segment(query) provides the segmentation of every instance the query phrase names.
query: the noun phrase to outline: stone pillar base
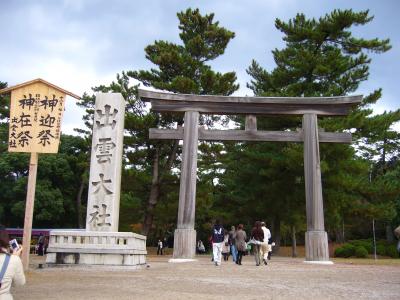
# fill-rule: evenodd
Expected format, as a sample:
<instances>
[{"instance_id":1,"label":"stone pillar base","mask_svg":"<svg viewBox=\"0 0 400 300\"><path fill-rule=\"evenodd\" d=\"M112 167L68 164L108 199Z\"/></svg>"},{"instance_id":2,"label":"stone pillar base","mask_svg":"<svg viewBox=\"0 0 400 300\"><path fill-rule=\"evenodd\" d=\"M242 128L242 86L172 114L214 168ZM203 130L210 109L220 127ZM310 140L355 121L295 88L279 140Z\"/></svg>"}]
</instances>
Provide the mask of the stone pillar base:
<instances>
[{"instance_id":1,"label":"stone pillar base","mask_svg":"<svg viewBox=\"0 0 400 300\"><path fill-rule=\"evenodd\" d=\"M78 230L74 231L51 231L47 256L46 263L50 265L102 265L125 266L134 266L146 264L146 257L147 253L146 246L146 237L141 235L130 232L111 232L85 231Z\"/></svg>"},{"instance_id":2,"label":"stone pillar base","mask_svg":"<svg viewBox=\"0 0 400 300\"><path fill-rule=\"evenodd\" d=\"M174 239L173 258L176 259L192 259L195 257L196 247L196 231L193 229L176 229L174 233Z\"/></svg>"},{"instance_id":3,"label":"stone pillar base","mask_svg":"<svg viewBox=\"0 0 400 300\"><path fill-rule=\"evenodd\" d=\"M329 261L329 257L328 242L327 233L324 231L307 231L305 234L305 243L306 257L306 261Z\"/></svg>"}]
</instances>

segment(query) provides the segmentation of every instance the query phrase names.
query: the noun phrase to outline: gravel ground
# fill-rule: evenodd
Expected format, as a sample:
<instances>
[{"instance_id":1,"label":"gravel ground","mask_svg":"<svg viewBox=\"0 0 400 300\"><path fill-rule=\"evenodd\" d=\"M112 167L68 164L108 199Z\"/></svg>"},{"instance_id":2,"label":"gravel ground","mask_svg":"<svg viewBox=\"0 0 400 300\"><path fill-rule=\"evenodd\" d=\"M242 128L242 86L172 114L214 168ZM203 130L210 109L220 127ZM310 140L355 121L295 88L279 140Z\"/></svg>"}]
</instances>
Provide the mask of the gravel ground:
<instances>
[{"instance_id":1,"label":"gravel ground","mask_svg":"<svg viewBox=\"0 0 400 300\"><path fill-rule=\"evenodd\" d=\"M268 266L255 266L253 257L245 256L243 262L243 266L239 266L230 261L216 267L211 262L209 256L201 256L196 262L186 263L168 263L169 256L160 257L150 256L148 260L149 267L125 270L118 268L102 267L74 267L31 269L27 274L27 285L13 290L15 299L168 299L321 299L400 299L400 264L386 265L337 263L333 265L316 265L304 264L302 259L295 259L284 257L273 257ZM40 262L37 257L31 260L35 267Z\"/></svg>"}]
</instances>

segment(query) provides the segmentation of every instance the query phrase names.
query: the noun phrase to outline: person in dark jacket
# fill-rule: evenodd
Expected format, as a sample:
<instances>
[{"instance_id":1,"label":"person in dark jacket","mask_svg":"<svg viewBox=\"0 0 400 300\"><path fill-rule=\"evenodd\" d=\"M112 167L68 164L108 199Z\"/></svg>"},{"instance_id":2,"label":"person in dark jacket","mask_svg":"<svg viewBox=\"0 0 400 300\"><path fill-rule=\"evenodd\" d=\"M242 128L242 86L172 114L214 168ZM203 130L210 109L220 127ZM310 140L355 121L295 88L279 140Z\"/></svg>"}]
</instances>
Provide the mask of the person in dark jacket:
<instances>
[{"instance_id":1,"label":"person in dark jacket","mask_svg":"<svg viewBox=\"0 0 400 300\"><path fill-rule=\"evenodd\" d=\"M221 259L222 245L224 241L224 229L219 220L216 220L214 227L213 225L212 234L212 238L213 256L213 260L216 266L222 265L221 264Z\"/></svg>"},{"instance_id":2,"label":"person in dark jacket","mask_svg":"<svg viewBox=\"0 0 400 300\"><path fill-rule=\"evenodd\" d=\"M260 265L261 257L261 251L260 253L261 244L263 243L264 239L264 233L261 227L261 223L260 221L256 221L251 233L251 238L256 242L253 244L254 258L255 256L256 265L258 266Z\"/></svg>"},{"instance_id":3,"label":"person in dark jacket","mask_svg":"<svg viewBox=\"0 0 400 300\"><path fill-rule=\"evenodd\" d=\"M39 256L43 256L44 254L44 237L42 233L40 233L38 240L38 254Z\"/></svg>"}]
</instances>

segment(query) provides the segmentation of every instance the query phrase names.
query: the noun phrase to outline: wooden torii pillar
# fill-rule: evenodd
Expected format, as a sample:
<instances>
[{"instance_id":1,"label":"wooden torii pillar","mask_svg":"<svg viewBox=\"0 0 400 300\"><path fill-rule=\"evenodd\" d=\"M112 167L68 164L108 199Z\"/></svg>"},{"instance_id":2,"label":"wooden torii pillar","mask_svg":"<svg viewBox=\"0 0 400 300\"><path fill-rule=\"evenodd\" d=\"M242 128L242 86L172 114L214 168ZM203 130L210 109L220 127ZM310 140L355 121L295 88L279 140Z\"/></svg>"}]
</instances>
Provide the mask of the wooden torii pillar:
<instances>
[{"instance_id":1,"label":"wooden torii pillar","mask_svg":"<svg viewBox=\"0 0 400 300\"><path fill-rule=\"evenodd\" d=\"M329 263L329 256L327 234L324 227L324 220L322 190L319 149L319 142L338 143L351 143L352 138L350 133L337 133L318 131L317 116L342 116L347 115L350 109L363 101L361 96L323 97L242 97L176 94L139 90L139 95L142 100L151 102L152 110L156 112L178 112L185 113L184 126L177 129L150 129L150 139L170 139L183 140L183 155L181 171L178 217L177 227L175 234L173 258L178 259L192 259L195 255L196 233L194 229L195 209L196 177L198 140L221 141L259 141L304 142L304 161L306 200L307 230L305 236L306 262L321 263ZM207 130L198 126L199 113L214 114L246 114L246 121L245 130ZM256 115L303 115L303 125L301 130L295 131L257 131Z\"/></svg>"}]
</instances>

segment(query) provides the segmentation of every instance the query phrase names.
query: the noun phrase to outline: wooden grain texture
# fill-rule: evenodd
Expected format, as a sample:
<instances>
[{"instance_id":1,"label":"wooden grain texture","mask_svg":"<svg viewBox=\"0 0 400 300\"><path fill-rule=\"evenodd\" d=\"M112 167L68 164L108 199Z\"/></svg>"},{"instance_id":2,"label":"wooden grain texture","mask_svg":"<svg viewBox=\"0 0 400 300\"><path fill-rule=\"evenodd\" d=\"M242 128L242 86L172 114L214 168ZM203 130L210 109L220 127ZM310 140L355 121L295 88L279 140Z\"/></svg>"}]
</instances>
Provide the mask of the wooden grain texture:
<instances>
[{"instance_id":1,"label":"wooden grain texture","mask_svg":"<svg viewBox=\"0 0 400 300\"><path fill-rule=\"evenodd\" d=\"M144 90L139 90L139 97L144 101L150 101L152 105L152 110L159 112L183 112L191 110L195 110L203 113L222 114L245 114L250 115L254 114L291 115L301 115L305 113L313 113L321 115L346 115L351 107L353 107L362 102L362 96L321 97L240 97L228 96L206 95L195 95L167 93Z\"/></svg>"},{"instance_id":2,"label":"wooden grain texture","mask_svg":"<svg viewBox=\"0 0 400 300\"><path fill-rule=\"evenodd\" d=\"M27 270L29 266L29 258L31 239L32 226L33 218L34 206L36 183L37 172L38 160L38 153L33 152L31 155L29 169L28 181L26 201L24 222L23 241L22 262L25 270Z\"/></svg>"},{"instance_id":3,"label":"wooden grain texture","mask_svg":"<svg viewBox=\"0 0 400 300\"><path fill-rule=\"evenodd\" d=\"M319 142L330 143L346 143L351 144L352 142L352 134L350 133L337 133L320 131L319 130L318 135Z\"/></svg>"},{"instance_id":4,"label":"wooden grain texture","mask_svg":"<svg viewBox=\"0 0 400 300\"><path fill-rule=\"evenodd\" d=\"M256 131L257 129L257 117L254 115L246 115L245 120L245 130L248 131Z\"/></svg>"},{"instance_id":5,"label":"wooden grain texture","mask_svg":"<svg viewBox=\"0 0 400 300\"><path fill-rule=\"evenodd\" d=\"M24 85L13 89L11 92L9 134L9 143L8 152L15 152L57 153L59 145L61 133L61 124L65 106L65 100L66 94L56 89L41 82L36 82L28 85Z\"/></svg>"},{"instance_id":6,"label":"wooden grain texture","mask_svg":"<svg viewBox=\"0 0 400 300\"><path fill-rule=\"evenodd\" d=\"M162 100L183 102L181 101L194 102L219 102L224 104L231 103L243 103L248 104L252 103L269 104L293 104L312 105L316 104L329 105L336 105L349 104L354 105L362 102L362 95L350 96L319 97L257 97L241 96L243 97L233 96L208 95L178 94L152 91L139 89L139 97L144 101Z\"/></svg>"},{"instance_id":7,"label":"wooden grain texture","mask_svg":"<svg viewBox=\"0 0 400 300\"><path fill-rule=\"evenodd\" d=\"M327 233L324 231L307 231L305 234L305 251L306 249L305 257L306 261L329 261L329 253Z\"/></svg>"},{"instance_id":8,"label":"wooden grain texture","mask_svg":"<svg viewBox=\"0 0 400 300\"><path fill-rule=\"evenodd\" d=\"M192 259L195 257L196 241L196 231L193 229L179 229L179 228L174 231L174 239L173 258L182 259Z\"/></svg>"},{"instance_id":9,"label":"wooden grain texture","mask_svg":"<svg viewBox=\"0 0 400 300\"><path fill-rule=\"evenodd\" d=\"M282 103L255 103L231 102L227 103L215 102L199 102L179 101L151 100L151 110L157 112L183 112L191 110L195 110L207 114L248 115L302 115L307 113L311 113L326 116L342 116L348 114L353 105L348 103L340 104L320 104Z\"/></svg>"},{"instance_id":10,"label":"wooden grain texture","mask_svg":"<svg viewBox=\"0 0 400 300\"><path fill-rule=\"evenodd\" d=\"M304 167L306 202L307 230L305 238L306 254L306 260L311 261L324 261L329 260L327 237L324 227L324 218L323 203L320 161L317 116L315 114L305 114L303 117L304 153Z\"/></svg>"},{"instance_id":11,"label":"wooden grain texture","mask_svg":"<svg viewBox=\"0 0 400 300\"><path fill-rule=\"evenodd\" d=\"M177 228L180 229L194 229L195 211L196 190L197 168L198 135L198 127L199 113L192 111L185 112L183 134L183 145L182 158L180 183L178 217Z\"/></svg>"},{"instance_id":12,"label":"wooden grain texture","mask_svg":"<svg viewBox=\"0 0 400 300\"><path fill-rule=\"evenodd\" d=\"M302 130L294 132L295 131L267 131L245 130L208 130L200 127L198 137L199 140L221 141L256 141L295 142L303 142L303 134ZM183 128L173 129L159 129L151 128L149 132L149 139L183 140ZM350 133L337 133L323 132L319 131L319 142L336 143L352 143L352 137Z\"/></svg>"},{"instance_id":13,"label":"wooden grain texture","mask_svg":"<svg viewBox=\"0 0 400 300\"><path fill-rule=\"evenodd\" d=\"M304 151L304 162L305 182L306 202L307 224L307 230L319 230L324 231L323 201L322 194L321 174L320 165L319 144L318 137L317 116L314 114L307 114L303 116Z\"/></svg>"},{"instance_id":14,"label":"wooden grain texture","mask_svg":"<svg viewBox=\"0 0 400 300\"><path fill-rule=\"evenodd\" d=\"M183 251L194 251L191 243L178 230L191 230L194 225L195 198L197 154L197 140L234 141L263 141L304 142L304 160L307 222L306 242L307 260L316 261L324 261L329 259L327 237L324 227L322 189L319 150L319 142L346 143L351 143L351 133L337 133L318 131L317 115L334 116L346 115L354 107L362 101L362 96L326 97L242 97L199 95L190 95L167 93L139 90L139 97L144 101L151 101L152 110L158 112L185 112L185 129L150 129L150 139L183 139L184 143L178 215L178 226L174 254L175 258L182 258L186 257ZM199 113L216 114L246 114L245 130L207 130L203 128L197 129L197 125ZM256 115L303 115L303 129L295 132L263 131L257 131Z\"/></svg>"},{"instance_id":15,"label":"wooden grain texture","mask_svg":"<svg viewBox=\"0 0 400 300\"><path fill-rule=\"evenodd\" d=\"M149 139L153 139L172 140L183 140L183 127L179 127L176 129L166 129L150 128L149 131Z\"/></svg>"}]
</instances>

